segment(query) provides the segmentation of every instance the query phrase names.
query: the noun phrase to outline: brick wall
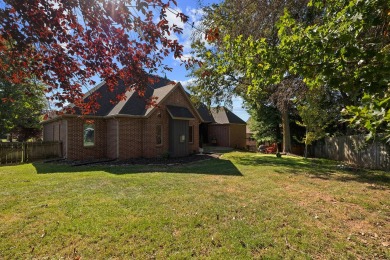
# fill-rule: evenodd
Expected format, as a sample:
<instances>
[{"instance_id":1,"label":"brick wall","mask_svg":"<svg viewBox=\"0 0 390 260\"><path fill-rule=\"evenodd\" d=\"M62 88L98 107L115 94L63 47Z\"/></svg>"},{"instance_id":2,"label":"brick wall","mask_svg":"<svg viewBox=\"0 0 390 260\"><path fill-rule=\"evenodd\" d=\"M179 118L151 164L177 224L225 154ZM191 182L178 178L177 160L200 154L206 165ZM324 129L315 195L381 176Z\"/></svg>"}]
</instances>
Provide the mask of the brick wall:
<instances>
[{"instance_id":1,"label":"brick wall","mask_svg":"<svg viewBox=\"0 0 390 260\"><path fill-rule=\"evenodd\" d=\"M214 136L217 140L217 145L220 146L236 148L246 148L246 125L231 124L221 125L213 124L209 124L208 127L208 134L209 142L211 143Z\"/></svg>"},{"instance_id":2,"label":"brick wall","mask_svg":"<svg viewBox=\"0 0 390 260\"><path fill-rule=\"evenodd\" d=\"M246 125L232 124L230 126L230 147L235 148L244 149L246 146Z\"/></svg>"},{"instance_id":3,"label":"brick wall","mask_svg":"<svg viewBox=\"0 0 390 260\"><path fill-rule=\"evenodd\" d=\"M167 120L164 127L166 135L167 146L166 147L166 151L168 150L169 144L168 140L169 136L169 115L166 109L166 105L169 105L185 107L191 111L195 118L194 120L189 120L189 126L193 126L193 142L188 144L189 148L188 149L190 153L199 151L199 126L201 121L197 115L197 111L192 107L190 102L187 97L187 94L177 87L174 92L170 94L164 102L160 104L160 108L162 112L161 114L164 114L164 121Z\"/></svg>"},{"instance_id":4,"label":"brick wall","mask_svg":"<svg viewBox=\"0 0 390 260\"><path fill-rule=\"evenodd\" d=\"M144 120L143 139L143 156L147 158L154 157L159 157L168 152L169 148L169 116L166 110L159 108L157 108L149 118ZM161 125L162 129L162 144L157 144L156 136L157 132L157 125Z\"/></svg>"},{"instance_id":5,"label":"brick wall","mask_svg":"<svg viewBox=\"0 0 390 260\"><path fill-rule=\"evenodd\" d=\"M61 120L60 123L60 141L62 141L62 149L63 149L62 153L65 158L67 158L67 122L68 124L67 120Z\"/></svg>"},{"instance_id":6,"label":"brick wall","mask_svg":"<svg viewBox=\"0 0 390 260\"><path fill-rule=\"evenodd\" d=\"M174 92L169 95L166 100L159 105L148 118L144 119L130 118L118 118L119 126L119 159L125 159L141 157L151 158L163 156L165 154L169 151L169 122L170 116L166 108L166 105L174 105L188 108L194 115L196 119L189 121L189 125L193 126L194 134L193 143L188 143L190 153L199 149L199 129L200 119L196 116L196 112L192 108L185 95L178 87ZM156 125L162 125L162 144L157 144L156 139ZM109 121L107 122L110 124L113 122ZM107 137L111 140L113 138Z\"/></svg>"},{"instance_id":7,"label":"brick wall","mask_svg":"<svg viewBox=\"0 0 390 260\"><path fill-rule=\"evenodd\" d=\"M143 147L143 129L144 119L124 118L118 118L119 128L119 159L123 160L125 159L141 157L143 156L142 145Z\"/></svg>"},{"instance_id":8,"label":"brick wall","mask_svg":"<svg viewBox=\"0 0 390 260\"><path fill-rule=\"evenodd\" d=\"M119 124L118 120L114 119L109 119L106 121L107 129L107 150L106 152L107 158L114 159L118 158L118 132Z\"/></svg>"},{"instance_id":9,"label":"brick wall","mask_svg":"<svg viewBox=\"0 0 390 260\"><path fill-rule=\"evenodd\" d=\"M216 125L210 124L208 130L208 139L211 144L213 138L216 138L217 140L217 145L219 146L230 147L229 136L229 125Z\"/></svg>"},{"instance_id":10,"label":"brick wall","mask_svg":"<svg viewBox=\"0 0 390 260\"><path fill-rule=\"evenodd\" d=\"M68 124L68 159L73 160L86 160L91 159L106 158L106 144L107 138L106 125L106 121L103 119L94 119L95 129L95 145L90 147L84 147L83 140L83 130L85 120L81 118L67 118Z\"/></svg>"},{"instance_id":11,"label":"brick wall","mask_svg":"<svg viewBox=\"0 0 390 260\"><path fill-rule=\"evenodd\" d=\"M153 112L149 118L135 118L125 117L113 119L94 119L95 127L95 145L91 147L84 147L83 141L84 135L84 126L85 120L81 118L71 118L67 119L67 131L68 135L67 140L68 151L67 158L71 160L82 160L104 158L118 158L117 150L121 160L132 158L143 157L149 158L162 156L169 151L169 122L170 116L167 111L166 105L174 105L188 108L196 118L189 121L189 125L193 127L193 143L189 143L189 152L199 151L199 128L200 120L188 100L185 93L177 87L174 92L169 95ZM56 134L55 129L59 130L60 126L58 122L44 124L44 140L52 141ZM156 125L162 124L162 144L157 146L156 139ZM66 136L63 132L56 136L62 136L66 140ZM119 140L117 142L117 133Z\"/></svg>"}]
</instances>

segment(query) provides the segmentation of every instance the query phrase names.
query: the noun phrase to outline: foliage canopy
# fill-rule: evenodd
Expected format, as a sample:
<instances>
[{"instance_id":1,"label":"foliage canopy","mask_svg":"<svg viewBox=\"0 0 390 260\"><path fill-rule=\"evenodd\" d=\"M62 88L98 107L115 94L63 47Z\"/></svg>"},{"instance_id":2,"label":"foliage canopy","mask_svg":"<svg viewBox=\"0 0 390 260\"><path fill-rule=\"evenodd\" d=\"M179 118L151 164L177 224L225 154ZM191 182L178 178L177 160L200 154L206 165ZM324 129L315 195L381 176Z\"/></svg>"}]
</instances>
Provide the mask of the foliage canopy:
<instances>
[{"instance_id":1,"label":"foliage canopy","mask_svg":"<svg viewBox=\"0 0 390 260\"><path fill-rule=\"evenodd\" d=\"M97 93L84 104L82 87L95 84L93 77L99 77L105 81L109 87L109 91L113 91L119 78L124 80L129 89L133 89L142 93L148 81L147 73L154 73L160 69L171 69L163 63L163 58L172 53L176 57L181 57L183 48L171 35L181 33L182 29L175 25L168 25L167 14L171 5L176 5L176 0L142 0L132 1L128 0L70 1L51 1L47 0L13 1L0 1L0 56L9 58L9 63L0 58L0 79L18 84L32 76L46 85L46 91L56 106L62 107L67 103L71 103L82 109L84 113L93 112L97 105ZM176 14L184 21L188 20L186 15ZM125 95L118 95L116 99L121 100ZM11 75L2 72L12 71Z\"/></svg>"},{"instance_id":2,"label":"foliage canopy","mask_svg":"<svg viewBox=\"0 0 390 260\"><path fill-rule=\"evenodd\" d=\"M308 106L310 102L305 102L310 98L314 100L320 97L321 89L325 88L339 96L338 102L343 102L341 106L333 102L333 106L338 109L337 119L343 110L345 120L352 125L365 130L372 137L379 132L385 132L390 143L390 46L389 26L390 22L389 4L388 0L359 1L361 0L326 1L312 0L303 7L304 1L300 2L301 13L297 13L291 6L296 1L286 2L284 9L270 27L253 27L249 24L245 25L246 31L231 24L230 31L225 29L224 24L210 14L205 17L213 22L206 22L206 26L214 26L207 32L213 37L205 36L209 42L195 41L194 46L198 48L195 53L201 61L201 66L194 69L193 75L197 78L197 85L194 89L205 89L202 94L213 93L218 97L211 97L218 103L218 98L227 99L234 93L243 96L249 106L255 107L258 102L268 103L270 95L269 89L273 86L281 86L289 78L302 81L308 90L303 94L291 84L288 89L293 92L290 97L298 100L297 105L301 108L298 112L304 117L315 111L315 106ZM248 8L245 14L255 18L257 13ZM217 8L221 8L228 3L235 3L235 0L227 0ZM320 123L322 114L314 115ZM211 87L201 83L214 82ZM279 88L274 91L286 93ZM285 102L291 99L278 99Z\"/></svg>"}]
</instances>

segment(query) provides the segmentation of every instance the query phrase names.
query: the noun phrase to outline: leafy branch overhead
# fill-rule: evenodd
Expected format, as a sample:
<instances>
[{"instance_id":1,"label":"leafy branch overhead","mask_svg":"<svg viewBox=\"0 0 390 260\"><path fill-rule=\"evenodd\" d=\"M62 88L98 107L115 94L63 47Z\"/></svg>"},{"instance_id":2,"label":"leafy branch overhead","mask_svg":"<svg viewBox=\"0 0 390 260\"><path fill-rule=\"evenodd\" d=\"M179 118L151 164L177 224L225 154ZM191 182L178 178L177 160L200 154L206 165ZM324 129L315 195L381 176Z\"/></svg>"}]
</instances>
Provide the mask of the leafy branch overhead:
<instances>
[{"instance_id":1,"label":"leafy branch overhead","mask_svg":"<svg viewBox=\"0 0 390 260\"><path fill-rule=\"evenodd\" d=\"M284 109L279 109L285 105L290 104L287 110L298 108L298 113L302 119L313 112L309 117L317 117L316 124L322 121L323 114L315 112L321 107L312 102L307 102L308 98L314 100L321 98L322 88L336 97L330 106L337 110L332 120L345 123L367 133L369 138L378 133L385 133L390 143L390 41L389 28L390 22L389 1L385 0L362 1L358 0L304 1L249 1L225 0L221 4L213 6L206 10L204 25L208 33L205 40L194 37L194 54L201 62L200 66L193 67L192 75L196 78L193 88L211 102L218 102L229 99L234 95L239 95L244 98L248 107L253 108L275 105L282 114ZM302 92L295 84L290 84L287 89L282 87L289 78L305 85L306 91ZM342 113L345 120L339 121ZM292 104L291 99L299 101ZM259 11L259 5L265 7ZM288 125L283 123L283 129ZM282 118L288 119L285 114Z\"/></svg>"},{"instance_id":2,"label":"leafy branch overhead","mask_svg":"<svg viewBox=\"0 0 390 260\"><path fill-rule=\"evenodd\" d=\"M123 0L113 1L109 0L91 1L53 1L43 0L21 1L4 1L0 2L0 78L15 84L19 84L26 79L34 77L46 85L46 91L52 101L60 108L67 103L72 103L83 109L83 113L89 113L96 108L96 98L91 97L87 103L82 102L83 94L82 87L95 84L92 78L96 76L106 81L110 91L113 91L119 78L123 79L128 87L141 93L148 80L147 73L156 73L159 69L170 70L163 62L164 58L171 53L176 57L182 56L183 46L169 35L182 33L182 29L175 25L170 26L167 21L167 10L177 2L173 0L145 0L129 1ZM188 17L183 14L176 14L182 21L186 21ZM10 62L4 62L3 56L8 58Z\"/></svg>"}]
</instances>

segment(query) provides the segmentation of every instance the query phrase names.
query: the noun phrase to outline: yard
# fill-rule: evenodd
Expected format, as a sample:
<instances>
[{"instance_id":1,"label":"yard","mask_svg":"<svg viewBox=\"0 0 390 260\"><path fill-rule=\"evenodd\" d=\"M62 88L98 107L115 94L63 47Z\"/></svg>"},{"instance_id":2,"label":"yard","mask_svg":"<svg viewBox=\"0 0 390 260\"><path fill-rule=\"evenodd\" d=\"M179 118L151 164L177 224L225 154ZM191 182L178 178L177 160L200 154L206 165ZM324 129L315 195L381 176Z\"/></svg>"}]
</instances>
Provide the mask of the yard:
<instances>
[{"instance_id":1,"label":"yard","mask_svg":"<svg viewBox=\"0 0 390 260\"><path fill-rule=\"evenodd\" d=\"M172 167L150 166L87 166L73 167L65 165L39 163L0 167L0 258L122 258L212 258L217 259L242 258L312 258L316 259L361 258L390 259L390 174L385 172L341 170L335 162L320 160L306 160L296 157L284 157L280 159L273 156L250 153L233 152L226 154L221 158Z\"/></svg>"}]
</instances>

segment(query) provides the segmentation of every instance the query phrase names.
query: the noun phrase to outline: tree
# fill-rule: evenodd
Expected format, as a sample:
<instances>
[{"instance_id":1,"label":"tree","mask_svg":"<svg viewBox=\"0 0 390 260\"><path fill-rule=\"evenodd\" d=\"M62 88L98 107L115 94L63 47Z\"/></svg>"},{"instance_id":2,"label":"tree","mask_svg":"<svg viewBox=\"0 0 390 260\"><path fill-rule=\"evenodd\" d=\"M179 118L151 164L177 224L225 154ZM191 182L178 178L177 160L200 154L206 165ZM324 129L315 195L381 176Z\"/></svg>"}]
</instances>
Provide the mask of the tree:
<instances>
[{"instance_id":1,"label":"tree","mask_svg":"<svg viewBox=\"0 0 390 260\"><path fill-rule=\"evenodd\" d=\"M176 57L181 57L183 48L170 34L180 34L183 30L176 25L170 26L167 19L167 12L172 11L169 6L177 4L175 0L142 0L132 1L128 0L68 1L33 0L29 1L0 1L0 79L20 86L27 79L33 77L46 85L46 90L52 102L58 107L62 107L67 103L71 103L82 109L83 113L88 113L96 109L97 94L90 98L88 102L84 103L82 87L96 84L92 78L96 76L106 81L109 91L113 91L119 78L124 80L129 89L134 89L142 94L149 79L146 73L156 73L159 68L170 69L163 63L163 59L171 53ZM185 22L188 18L183 14L176 13ZM124 94L118 96L117 100L124 99Z\"/></svg>"},{"instance_id":2,"label":"tree","mask_svg":"<svg viewBox=\"0 0 390 260\"><path fill-rule=\"evenodd\" d=\"M260 105L259 107L250 109L249 112L251 116L249 123L249 127L254 133L254 138L260 143L267 142L271 142L271 143L275 142L279 143L282 141L280 133L281 132L279 127L280 121L280 115L277 109L271 106Z\"/></svg>"},{"instance_id":3,"label":"tree","mask_svg":"<svg viewBox=\"0 0 390 260\"><path fill-rule=\"evenodd\" d=\"M390 39L389 30L390 16L388 12L389 8L389 2L385 0L361 1L318 1L312 0L310 4L311 8L322 13L321 19L312 24L305 24L296 20L287 11L281 19L279 26L279 37L281 42L278 52L289 61L289 70L302 76L310 88L315 89L324 85L346 94L352 102L344 107L343 111L347 121L353 126L365 129L368 133L368 138L375 138L377 133L385 133L386 141L390 143Z\"/></svg>"},{"instance_id":4,"label":"tree","mask_svg":"<svg viewBox=\"0 0 390 260\"><path fill-rule=\"evenodd\" d=\"M305 145L305 150L304 155L307 159L308 146L312 144L313 142L322 138L326 136L328 127L336 123L339 118L340 111L340 107L334 104L337 104L339 99L335 93L323 86L323 87L316 89L316 91L307 91L304 97L298 100L296 100L297 104L297 110L301 120L296 123L301 126L305 127L306 131L303 141Z\"/></svg>"},{"instance_id":5,"label":"tree","mask_svg":"<svg viewBox=\"0 0 390 260\"><path fill-rule=\"evenodd\" d=\"M26 141L33 137L39 137L41 130L40 122L43 113L47 107L47 101L44 94L44 89L42 85L30 79L29 82L16 86L10 82L0 81L0 135L11 134L11 139L12 141L12 136L17 138L20 141Z\"/></svg>"},{"instance_id":6,"label":"tree","mask_svg":"<svg viewBox=\"0 0 390 260\"><path fill-rule=\"evenodd\" d=\"M362 1L353 0L337 1L326 1L314 0L310 2L299 17L287 8L273 27L277 34L270 38L263 36L259 37L256 32L248 37L226 33L221 40L220 31L216 29L210 30L207 39L220 38L218 44L223 51L201 52L202 67L197 71L199 76L215 75L214 71L228 79L232 71L237 73L232 75L240 80L239 84L225 88L230 92L244 93L245 100L250 103L267 102L269 98L267 89L276 85L275 91L284 94L283 88L279 88L288 79L298 80L307 86L308 93L314 100L320 98L321 88L326 88L340 95L343 106L338 106L336 102L329 105L338 109L336 119L338 118L342 109L351 117L346 119L353 125L365 128L372 138L379 131L386 133L387 140L390 141L390 84L390 51L388 26L390 18L388 14L389 2L384 0ZM311 126L323 120L321 113L315 113L317 104L308 101L301 109L301 116L305 117L305 125L313 130L308 131L309 137L318 136L317 130ZM291 98L305 99L290 84L288 88L293 91ZM279 101L285 102L290 100L281 98Z\"/></svg>"},{"instance_id":7,"label":"tree","mask_svg":"<svg viewBox=\"0 0 390 260\"><path fill-rule=\"evenodd\" d=\"M368 132L367 139L371 140L376 138L378 132L384 134L383 139L386 143L390 143L390 89L389 89L383 93L380 93L371 95L366 93L363 97L359 106L348 106L343 112L348 118L348 120L354 127L366 129Z\"/></svg>"},{"instance_id":8,"label":"tree","mask_svg":"<svg viewBox=\"0 0 390 260\"><path fill-rule=\"evenodd\" d=\"M304 19L307 1L248 1L227 0L222 3L205 9L206 14L203 21L203 29L206 33L206 41L202 40L199 35L195 35L192 46L195 50L193 54L197 57L191 75L196 78L190 89L200 97L204 103L219 103L223 102L230 104L231 98L235 95L242 96L249 107L266 107L271 101L281 114L283 133L283 152L291 152L291 140L289 126L289 111L291 107L290 96L285 95L286 86L290 83L292 88L299 87L298 80L291 80L295 75L290 75L282 82L270 82L260 85L256 83L257 74L253 67L261 57L255 53L250 53L254 46L245 46L239 43L249 38L254 42L260 41L274 49L278 44L276 23L283 12L284 8L288 8L298 19Z\"/></svg>"}]
</instances>

